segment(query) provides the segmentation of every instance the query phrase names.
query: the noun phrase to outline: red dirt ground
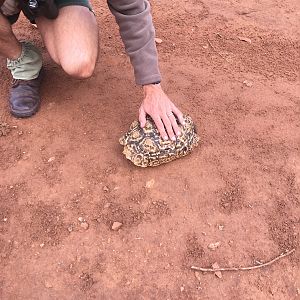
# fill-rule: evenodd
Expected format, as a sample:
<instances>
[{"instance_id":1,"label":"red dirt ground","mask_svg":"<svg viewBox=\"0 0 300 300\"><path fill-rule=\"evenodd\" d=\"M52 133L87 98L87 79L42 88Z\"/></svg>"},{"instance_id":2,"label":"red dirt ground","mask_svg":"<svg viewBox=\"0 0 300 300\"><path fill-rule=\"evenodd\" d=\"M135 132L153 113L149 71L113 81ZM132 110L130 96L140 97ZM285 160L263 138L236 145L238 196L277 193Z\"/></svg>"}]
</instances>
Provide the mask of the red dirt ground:
<instances>
[{"instance_id":1,"label":"red dirt ground","mask_svg":"<svg viewBox=\"0 0 300 300\"><path fill-rule=\"evenodd\" d=\"M157 0L152 2L157 35L164 42L158 46L165 90L184 112L191 114L197 124L202 143L191 156L157 168L142 169L135 167L123 157L118 139L136 117L142 97L141 89L134 86L132 71L123 49L115 23L104 1L94 1L101 37L99 61L94 76L86 81L71 80L50 59L44 50L46 77L42 90L43 103L40 111L33 119L17 120L8 115L7 100L10 77L1 58L1 121L16 127L0 139L0 267L0 299L300 299L300 293L300 83L300 41L299 20L300 4L299 0L201 1ZM223 272L221 280L211 273L197 275L189 268L193 265L209 267L216 262L221 266L245 266L268 261L286 250L294 249L294 253L268 267L246 272ZM14 28L18 36L33 40L44 49L36 30L22 18ZM124 223L119 231L111 231L111 225L116 221ZM89 224L88 230L80 226L79 216ZM207 245L220 241L220 245L214 252ZM155 184L148 189L145 184L153 179Z\"/></svg>"}]
</instances>

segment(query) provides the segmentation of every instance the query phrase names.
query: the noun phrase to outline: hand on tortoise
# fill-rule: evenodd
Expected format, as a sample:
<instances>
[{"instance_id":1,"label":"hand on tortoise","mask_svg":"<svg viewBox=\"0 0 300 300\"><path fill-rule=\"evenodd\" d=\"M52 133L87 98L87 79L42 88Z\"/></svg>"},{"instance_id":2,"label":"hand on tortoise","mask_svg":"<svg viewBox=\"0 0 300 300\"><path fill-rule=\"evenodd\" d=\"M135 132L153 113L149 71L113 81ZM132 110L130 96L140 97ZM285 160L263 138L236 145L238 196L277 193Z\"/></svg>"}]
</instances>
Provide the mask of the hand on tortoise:
<instances>
[{"instance_id":1,"label":"hand on tortoise","mask_svg":"<svg viewBox=\"0 0 300 300\"><path fill-rule=\"evenodd\" d=\"M151 84L143 86L144 92L144 99L139 110L139 119L141 127L144 127L146 123L146 116L147 114L152 118L156 125L163 139L166 140L169 138L174 141L176 140L176 136L178 136L181 134L180 129L176 121L176 117L183 126L184 122L183 114L167 96L162 89L160 84L155 85Z\"/></svg>"}]
</instances>

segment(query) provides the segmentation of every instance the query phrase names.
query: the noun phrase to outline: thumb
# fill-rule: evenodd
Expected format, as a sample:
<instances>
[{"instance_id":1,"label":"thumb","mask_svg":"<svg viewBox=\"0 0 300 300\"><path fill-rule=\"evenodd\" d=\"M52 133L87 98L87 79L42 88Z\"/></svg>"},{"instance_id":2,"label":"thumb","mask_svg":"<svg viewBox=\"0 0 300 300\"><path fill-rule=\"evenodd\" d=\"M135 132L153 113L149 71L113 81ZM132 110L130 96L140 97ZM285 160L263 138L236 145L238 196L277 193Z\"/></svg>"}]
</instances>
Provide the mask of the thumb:
<instances>
[{"instance_id":1,"label":"thumb","mask_svg":"<svg viewBox=\"0 0 300 300\"><path fill-rule=\"evenodd\" d=\"M146 122L146 113L143 108L142 106L139 111L139 118L140 126L143 128L145 126Z\"/></svg>"}]
</instances>

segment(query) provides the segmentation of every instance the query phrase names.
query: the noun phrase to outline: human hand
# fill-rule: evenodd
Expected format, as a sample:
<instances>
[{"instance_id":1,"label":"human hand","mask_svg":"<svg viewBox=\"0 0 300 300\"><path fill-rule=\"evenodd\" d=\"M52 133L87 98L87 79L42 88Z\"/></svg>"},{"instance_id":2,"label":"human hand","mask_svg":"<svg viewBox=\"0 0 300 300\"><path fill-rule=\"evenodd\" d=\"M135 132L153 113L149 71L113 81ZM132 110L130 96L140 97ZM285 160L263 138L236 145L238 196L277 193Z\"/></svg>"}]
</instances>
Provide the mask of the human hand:
<instances>
[{"instance_id":1,"label":"human hand","mask_svg":"<svg viewBox=\"0 0 300 300\"><path fill-rule=\"evenodd\" d=\"M146 123L146 116L147 114L152 118L156 125L163 139L166 140L169 138L174 141L176 140L176 136L179 136L181 133L175 117L176 116L181 124L184 125L183 113L179 110L163 91L160 84L152 84L143 86L144 92L144 99L139 110L139 118L140 124L143 129Z\"/></svg>"}]
</instances>

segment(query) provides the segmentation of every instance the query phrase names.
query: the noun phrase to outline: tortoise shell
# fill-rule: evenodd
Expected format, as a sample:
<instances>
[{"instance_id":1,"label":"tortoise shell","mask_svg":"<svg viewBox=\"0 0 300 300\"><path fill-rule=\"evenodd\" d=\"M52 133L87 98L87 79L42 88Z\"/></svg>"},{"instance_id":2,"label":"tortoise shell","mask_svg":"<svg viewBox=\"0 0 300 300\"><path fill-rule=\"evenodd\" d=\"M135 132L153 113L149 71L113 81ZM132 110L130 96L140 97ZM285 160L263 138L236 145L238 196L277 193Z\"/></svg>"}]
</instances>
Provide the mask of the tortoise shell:
<instances>
[{"instance_id":1,"label":"tortoise shell","mask_svg":"<svg viewBox=\"0 0 300 300\"><path fill-rule=\"evenodd\" d=\"M168 140L166 141L162 139L156 126L153 120L148 116L145 127L141 129L139 121L134 121L131 125L129 131L122 136L119 141L124 147L123 154L138 167L157 166L187 155L198 145L199 138L196 132L195 124L193 122L190 116L184 116L185 125L179 125L182 134L176 138L176 141Z\"/></svg>"}]
</instances>

